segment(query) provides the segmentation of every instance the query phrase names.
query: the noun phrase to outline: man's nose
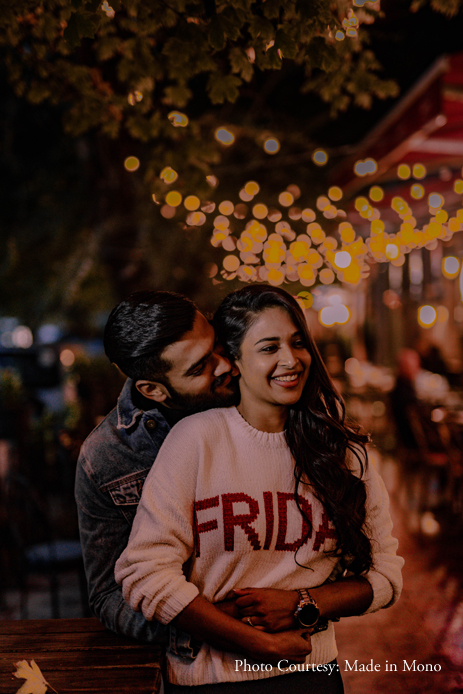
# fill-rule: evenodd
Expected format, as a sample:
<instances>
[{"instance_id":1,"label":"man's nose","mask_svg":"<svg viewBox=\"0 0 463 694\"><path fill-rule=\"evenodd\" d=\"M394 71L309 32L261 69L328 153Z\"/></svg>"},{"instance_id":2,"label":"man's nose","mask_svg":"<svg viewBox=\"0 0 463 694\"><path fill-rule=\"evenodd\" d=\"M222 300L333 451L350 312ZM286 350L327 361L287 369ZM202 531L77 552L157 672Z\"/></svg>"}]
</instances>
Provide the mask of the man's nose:
<instances>
[{"instance_id":1,"label":"man's nose","mask_svg":"<svg viewBox=\"0 0 463 694\"><path fill-rule=\"evenodd\" d=\"M220 376L231 371L231 363L226 357L219 353L215 352L216 362L214 372L214 377Z\"/></svg>"}]
</instances>

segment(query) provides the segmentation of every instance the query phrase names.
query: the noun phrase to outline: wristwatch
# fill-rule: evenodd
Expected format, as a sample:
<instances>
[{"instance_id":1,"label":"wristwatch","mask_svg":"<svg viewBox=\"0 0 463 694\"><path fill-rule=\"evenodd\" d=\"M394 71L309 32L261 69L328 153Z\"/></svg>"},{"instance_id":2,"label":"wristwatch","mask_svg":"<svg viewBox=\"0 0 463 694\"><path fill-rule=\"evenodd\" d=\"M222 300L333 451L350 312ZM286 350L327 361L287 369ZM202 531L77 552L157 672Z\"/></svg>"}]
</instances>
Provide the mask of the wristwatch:
<instances>
[{"instance_id":1,"label":"wristwatch","mask_svg":"<svg viewBox=\"0 0 463 694\"><path fill-rule=\"evenodd\" d=\"M301 627L310 629L312 634L315 633L326 630L328 627L328 620L320 617L320 610L316 602L307 589L298 589L299 597L300 597L294 616Z\"/></svg>"},{"instance_id":2,"label":"wristwatch","mask_svg":"<svg viewBox=\"0 0 463 694\"><path fill-rule=\"evenodd\" d=\"M316 602L312 597L307 589L300 589L298 592L300 597L294 616L301 627L306 627L310 628L315 626L319 620L320 616L320 611Z\"/></svg>"}]
</instances>

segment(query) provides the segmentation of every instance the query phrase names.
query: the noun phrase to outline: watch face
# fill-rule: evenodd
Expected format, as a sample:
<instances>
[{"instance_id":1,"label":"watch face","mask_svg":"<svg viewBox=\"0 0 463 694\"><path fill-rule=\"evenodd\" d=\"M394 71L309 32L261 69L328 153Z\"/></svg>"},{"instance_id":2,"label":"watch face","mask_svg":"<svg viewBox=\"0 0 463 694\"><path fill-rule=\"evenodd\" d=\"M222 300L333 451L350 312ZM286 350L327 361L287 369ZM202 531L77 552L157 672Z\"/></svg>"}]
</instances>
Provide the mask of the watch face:
<instances>
[{"instance_id":1,"label":"watch face","mask_svg":"<svg viewBox=\"0 0 463 694\"><path fill-rule=\"evenodd\" d=\"M314 625L318 620L320 613L319 609L316 605L312 604L306 604L298 611L297 618L301 626L305 626L309 627Z\"/></svg>"}]
</instances>

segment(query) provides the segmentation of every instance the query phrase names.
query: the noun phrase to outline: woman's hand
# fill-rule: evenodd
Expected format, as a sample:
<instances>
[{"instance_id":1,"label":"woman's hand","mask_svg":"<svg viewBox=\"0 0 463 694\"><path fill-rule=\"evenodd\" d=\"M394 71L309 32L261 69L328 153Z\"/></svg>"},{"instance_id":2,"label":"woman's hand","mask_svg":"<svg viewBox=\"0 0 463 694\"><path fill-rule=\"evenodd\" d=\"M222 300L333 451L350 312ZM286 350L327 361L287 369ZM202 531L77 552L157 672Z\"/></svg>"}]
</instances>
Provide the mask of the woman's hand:
<instances>
[{"instance_id":1,"label":"woman's hand","mask_svg":"<svg viewBox=\"0 0 463 694\"><path fill-rule=\"evenodd\" d=\"M226 598L234 597L237 610L242 621L249 623L247 619L252 618L252 625L271 633L284 631L297 628L298 624L293 616L300 598L296 590L289 591L269 588L246 588L233 590ZM232 616L237 616L235 612Z\"/></svg>"},{"instance_id":2,"label":"woman's hand","mask_svg":"<svg viewBox=\"0 0 463 694\"><path fill-rule=\"evenodd\" d=\"M277 634L272 634L261 632L255 643L246 655L259 662L277 665L280 661L284 660L290 663L303 663L312 650L310 635L308 630L295 629L288 631L284 631Z\"/></svg>"}]
</instances>

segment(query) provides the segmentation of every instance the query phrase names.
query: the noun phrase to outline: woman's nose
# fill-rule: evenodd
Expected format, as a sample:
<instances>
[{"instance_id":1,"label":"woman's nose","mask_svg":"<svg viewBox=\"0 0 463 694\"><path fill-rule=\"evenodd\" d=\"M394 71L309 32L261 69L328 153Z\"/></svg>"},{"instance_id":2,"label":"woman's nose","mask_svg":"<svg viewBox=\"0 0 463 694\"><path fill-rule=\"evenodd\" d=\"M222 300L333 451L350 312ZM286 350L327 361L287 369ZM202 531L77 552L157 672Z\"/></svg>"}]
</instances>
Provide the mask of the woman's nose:
<instances>
[{"instance_id":1,"label":"woman's nose","mask_svg":"<svg viewBox=\"0 0 463 694\"><path fill-rule=\"evenodd\" d=\"M284 366L288 368L294 368L298 361L298 357L289 346L282 348L279 363Z\"/></svg>"}]
</instances>

